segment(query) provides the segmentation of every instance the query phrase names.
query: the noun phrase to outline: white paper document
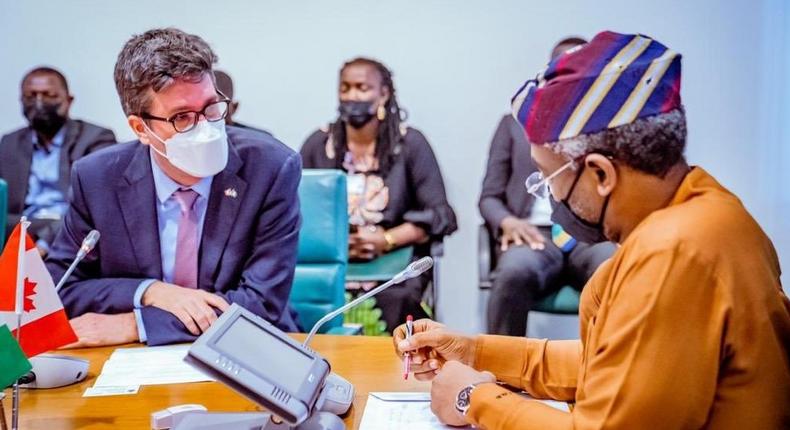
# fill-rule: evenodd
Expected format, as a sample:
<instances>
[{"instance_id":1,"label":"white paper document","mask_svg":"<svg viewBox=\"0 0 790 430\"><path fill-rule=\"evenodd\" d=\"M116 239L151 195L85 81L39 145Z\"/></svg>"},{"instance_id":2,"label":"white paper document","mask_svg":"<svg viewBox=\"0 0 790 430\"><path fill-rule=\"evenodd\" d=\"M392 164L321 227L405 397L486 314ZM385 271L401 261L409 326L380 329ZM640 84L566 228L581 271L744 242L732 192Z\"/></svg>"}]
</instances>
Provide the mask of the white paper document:
<instances>
[{"instance_id":1,"label":"white paper document","mask_svg":"<svg viewBox=\"0 0 790 430\"><path fill-rule=\"evenodd\" d=\"M430 408L430 393L384 392L371 392L368 397L359 430L400 430L404 429L415 430L437 430L444 429L451 430L460 428L443 425L433 413ZM569 411L567 404L563 402L549 401L541 401L546 404L560 410Z\"/></svg>"},{"instance_id":2,"label":"white paper document","mask_svg":"<svg viewBox=\"0 0 790 430\"><path fill-rule=\"evenodd\" d=\"M139 390L139 386L125 386L115 387L105 386L107 387L99 386L101 387L93 386L95 387L90 387L84 392L83 397L98 397L105 396L126 395L130 395L137 394Z\"/></svg>"},{"instance_id":3,"label":"white paper document","mask_svg":"<svg viewBox=\"0 0 790 430\"><path fill-rule=\"evenodd\" d=\"M433 413L430 408L430 393L397 393L371 392L368 397L359 430L405 430L459 429L457 427L443 425Z\"/></svg>"},{"instance_id":4,"label":"white paper document","mask_svg":"<svg viewBox=\"0 0 790 430\"><path fill-rule=\"evenodd\" d=\"M191 345L174 345L170 346L135 348L122 348L116 349L105 363L100 374L93 387L107 387L147 385L171 384L212 381L212 379L183 361L188 350Z\"/></svg>"}]
</instances>

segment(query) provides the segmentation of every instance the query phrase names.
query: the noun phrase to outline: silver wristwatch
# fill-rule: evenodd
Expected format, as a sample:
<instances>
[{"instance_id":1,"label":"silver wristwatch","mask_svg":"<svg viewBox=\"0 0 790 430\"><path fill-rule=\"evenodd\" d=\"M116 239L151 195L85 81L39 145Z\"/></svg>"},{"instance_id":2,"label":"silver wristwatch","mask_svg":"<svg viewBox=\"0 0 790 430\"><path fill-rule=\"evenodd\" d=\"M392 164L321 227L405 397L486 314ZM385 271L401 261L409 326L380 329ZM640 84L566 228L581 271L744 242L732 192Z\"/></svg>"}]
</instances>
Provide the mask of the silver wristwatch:
<instances>
[{"instance_id":1,"label":"silver wristwatch","mask_svg":"<svg viewBox=\"0 0 790 430\"><path fill-rule=\"evenodd\" d=\"M457 395L455 405L456 410L465 416L470 407L471 397L471 393L478 384L471 384L460 391Z\"/></svg>"}]
</instances>

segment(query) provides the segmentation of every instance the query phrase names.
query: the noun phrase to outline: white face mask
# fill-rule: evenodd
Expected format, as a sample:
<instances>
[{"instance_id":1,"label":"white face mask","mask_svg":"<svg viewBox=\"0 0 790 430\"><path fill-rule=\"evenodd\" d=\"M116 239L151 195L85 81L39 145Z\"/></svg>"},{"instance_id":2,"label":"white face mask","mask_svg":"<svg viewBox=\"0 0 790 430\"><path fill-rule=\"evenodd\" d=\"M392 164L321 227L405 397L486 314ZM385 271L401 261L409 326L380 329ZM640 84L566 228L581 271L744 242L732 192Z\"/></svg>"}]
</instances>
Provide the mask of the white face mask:
<instances>
[{"instance_id":1,"label":"white face mask","mask_svg":"<svg viewBox=\"0 0 790 430\"><path fill-rule=\"evenodd\" d=\"M184 133L177 133L166 141L162 140L144 123L145 128L158 140L165 145L166 154L159 151L151 144L152 149L165 158L175 167L192 176L202 178L213 176L223 170L227 164L228 156L228 143L224 121L209 122L204 120L199 122L194 128Z\"/></svg>"}]
</instances>

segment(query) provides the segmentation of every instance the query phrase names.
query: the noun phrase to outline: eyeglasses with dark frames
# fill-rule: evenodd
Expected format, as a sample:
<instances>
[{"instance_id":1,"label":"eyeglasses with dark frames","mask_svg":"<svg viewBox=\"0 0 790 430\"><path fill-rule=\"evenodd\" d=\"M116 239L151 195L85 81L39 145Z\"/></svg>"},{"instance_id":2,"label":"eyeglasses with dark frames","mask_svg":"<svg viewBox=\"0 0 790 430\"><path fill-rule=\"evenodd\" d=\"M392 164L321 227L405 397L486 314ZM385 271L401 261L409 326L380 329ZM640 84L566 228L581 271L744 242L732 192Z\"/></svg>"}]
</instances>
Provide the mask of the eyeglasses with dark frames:
<instances>
[{"instance_id":1,"label":"eyeglasses with dark frames","mask_svg":"<svg viewBox=\"0 0 790 430\"><path fill-rule=\"evenodd\" d=\"M176 113L168 118L158 117L145 112L139 115L142 119L168 122L172 125L175 131L179 133L184 133L193 129L198 123L201 116L210 122L215 122L224 120L228 113L231 100L219 91L217 90L218 94L223 97L222 99L211 103L207 105L200 111L189 111Z\"/></svg>"}]
</instances>

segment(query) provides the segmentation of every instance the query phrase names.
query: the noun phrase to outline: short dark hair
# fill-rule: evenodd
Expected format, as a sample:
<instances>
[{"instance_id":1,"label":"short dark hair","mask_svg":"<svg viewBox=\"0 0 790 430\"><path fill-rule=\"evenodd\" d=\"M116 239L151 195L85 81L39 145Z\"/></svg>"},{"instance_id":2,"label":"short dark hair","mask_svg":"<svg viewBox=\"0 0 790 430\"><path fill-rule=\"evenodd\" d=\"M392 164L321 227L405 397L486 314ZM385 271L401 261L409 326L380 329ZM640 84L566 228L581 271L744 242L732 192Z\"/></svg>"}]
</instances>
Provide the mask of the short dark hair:
<instances>
[{"instance_id":1,"label":"short dark hair","mask_svg":"<svg viewBox=\"0 0 790 430\"><path fill-rule=\"evenodd\" d=\"M685 160L684 153L686 145L687 131L685 112L682 107L668 112L637 119L630 123L591 134L584 134L571 138L546 144L552 149L570 159L575 159L591 153L597 153L608 156L636 170L662 178L678 163Z\"/></svg>"},{"instance_id":2,"label":"short dark hair","mask_svg":"<svg viewBox=\"0 0 790 430\"><path fill-rule=\"evenodd\" d=\"M55 76L61 83L66 92L69 93L69 89L67 81L64 75L58 70L52 67L48 66L38 66L25 74L19 86L23 86L26 81L31 77L35 75L40 75L47 74Z\"/></svg>"},{"instance_id":3,"label":"short dark hair","mask_svg":"<svg viewBox=\"0 0 790 430\"><path fill-rule=\"evenodd\" d=\"M213 79L212 67L218 58L207 43L200 37L175 28L165 28L163 29L153 29L139 35L134 35L124 46L118 56L114 71L114 79L123 110L126 115L139 115L149 108L150 100L147 94L150 89L157 93L177 80L184 80L190 82L199 82L206 73Z\"/></svg>"}]
</instances>

